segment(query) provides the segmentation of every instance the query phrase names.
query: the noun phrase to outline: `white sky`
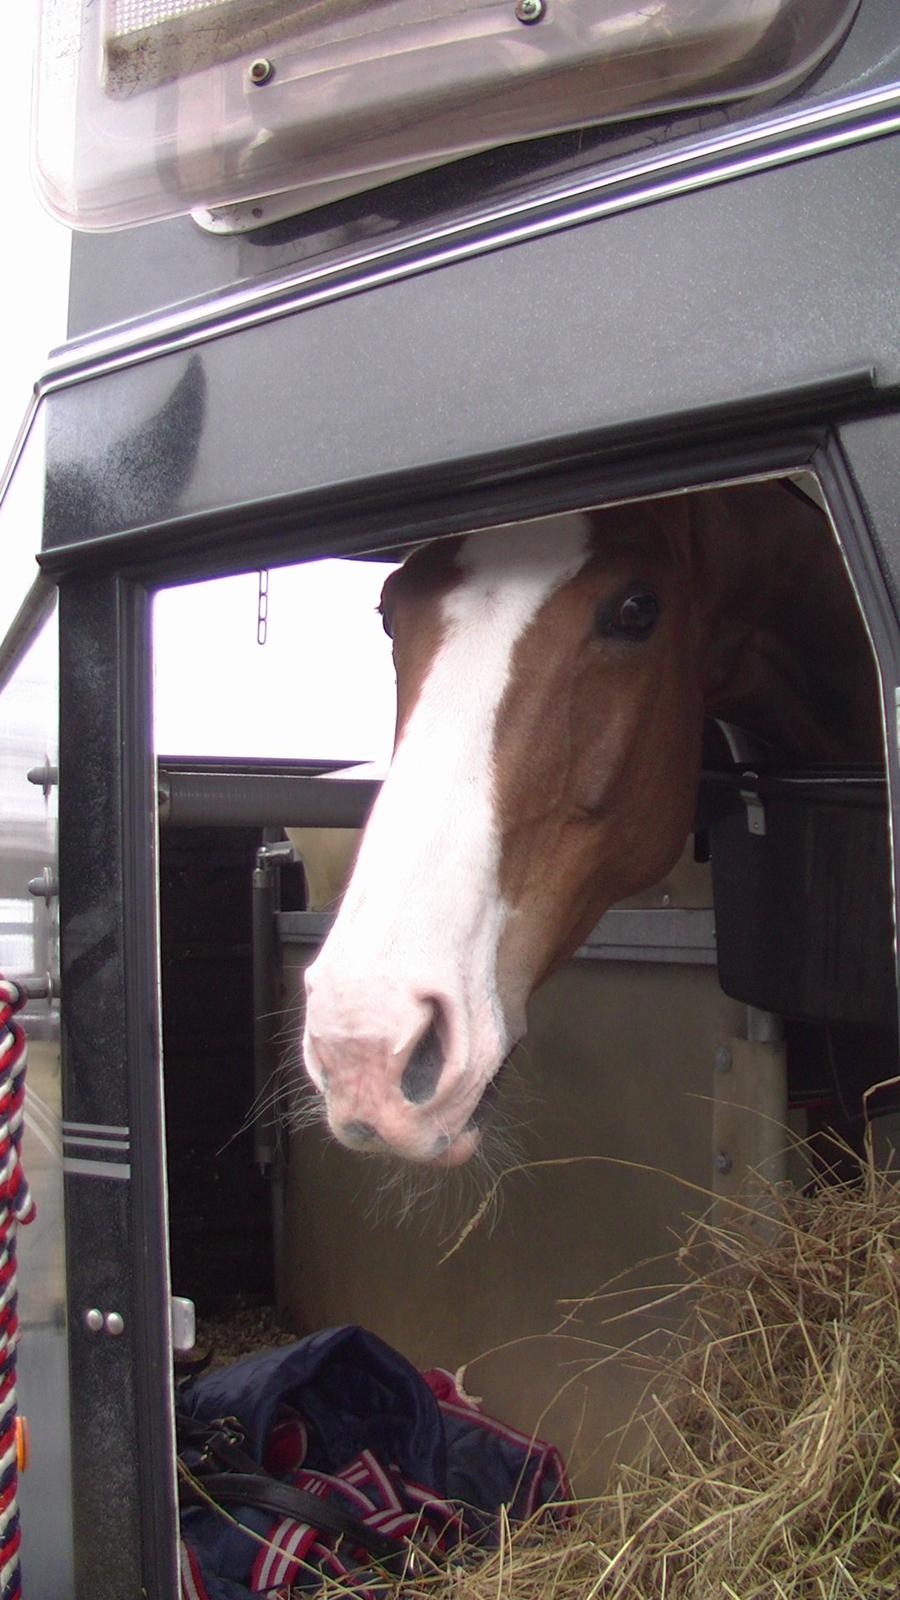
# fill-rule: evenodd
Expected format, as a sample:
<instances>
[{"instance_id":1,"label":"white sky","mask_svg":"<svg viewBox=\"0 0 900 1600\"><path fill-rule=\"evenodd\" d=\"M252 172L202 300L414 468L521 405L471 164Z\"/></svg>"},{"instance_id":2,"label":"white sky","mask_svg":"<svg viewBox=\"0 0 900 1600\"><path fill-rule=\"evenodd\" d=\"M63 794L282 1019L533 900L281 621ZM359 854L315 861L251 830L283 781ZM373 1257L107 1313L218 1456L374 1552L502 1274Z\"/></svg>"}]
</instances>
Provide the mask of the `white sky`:
<instances>
[{"instance_id":1,"label":"white sky","mask_svg":"<svg viewBox=\"0 0 900 1600\"><path fill-rule=\"evenodd\" d=\"M32 385L43 369L48 351L65 337L69 232L45 212L36 197L29 178L30 72L38 0L4 7L3 28L6 68L0 106L0 148L3 152L4 184L3 230L0 239L0 317L2 321L3 356L0 389L0 454L6 459L27 406Z\"/></svg>"},{"instance_id":2,"label":"white sky","mask_svg":"<svg viewBox=\"0 0 900 1600\"><path fill-rule=\"evenodd\" d=\"M382 564L329 562L270 573L268 639L262 648L256 641L257 574L162 593L156 601L157 748L167 754L387 759L392 735L394 691L390 649L375 611L381 584L390 569ZM31 61L38 3L25 1L4 11L7 71L0 103L0 148L4 153L4 230L0 251L0 312L3 346L0 391L0 454L5 462L50 349L65 339L69 231L45 212L32 187L29 170L30 73L19 64ZM19 555L13 566L17 595L4 610L3 627L36 570L31 561L40 539L40 510L23 470L0 517L0 541L15 540Z\"/></svg>"},{"instance_id":3,"label":"white sky","mask_svg":"<svg viewBox=\"0 0 900 1600\"><path fill-rule=\"evenodd\" d=\"M369 562L324 561L270 572L267 641L261 648L257 642L258 574L162 592L156 599L157 748L163 754L369 759L384 764L390 756L394 713L394 678L390 647L375 609L382 583L391 567Z\"/></svg>"}]
</instances>

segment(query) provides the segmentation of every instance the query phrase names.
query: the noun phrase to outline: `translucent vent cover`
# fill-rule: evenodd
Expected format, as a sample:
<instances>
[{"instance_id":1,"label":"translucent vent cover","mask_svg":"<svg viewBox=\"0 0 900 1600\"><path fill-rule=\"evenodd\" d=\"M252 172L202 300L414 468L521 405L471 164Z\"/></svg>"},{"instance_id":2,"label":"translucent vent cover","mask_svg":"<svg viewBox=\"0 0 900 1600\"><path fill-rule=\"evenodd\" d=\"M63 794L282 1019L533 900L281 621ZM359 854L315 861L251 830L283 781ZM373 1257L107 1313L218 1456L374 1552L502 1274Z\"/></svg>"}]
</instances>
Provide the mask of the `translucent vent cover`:
<instances>
[{"instance_id":1,"label":"translucent vent cover","mask_svg":"<svg viewBox=\"0 0 900 1600\"><path fill-rule=\"evenodd\" d=\"M203 208L213 227L249 226L489 147L570 128L751 95L798 80L815 67L849 27L860 0L553 0L99 0L42 0L37 106L36 161L40 187L51 210L75 228L107 229Z\"/></svg>"}]
</instances>

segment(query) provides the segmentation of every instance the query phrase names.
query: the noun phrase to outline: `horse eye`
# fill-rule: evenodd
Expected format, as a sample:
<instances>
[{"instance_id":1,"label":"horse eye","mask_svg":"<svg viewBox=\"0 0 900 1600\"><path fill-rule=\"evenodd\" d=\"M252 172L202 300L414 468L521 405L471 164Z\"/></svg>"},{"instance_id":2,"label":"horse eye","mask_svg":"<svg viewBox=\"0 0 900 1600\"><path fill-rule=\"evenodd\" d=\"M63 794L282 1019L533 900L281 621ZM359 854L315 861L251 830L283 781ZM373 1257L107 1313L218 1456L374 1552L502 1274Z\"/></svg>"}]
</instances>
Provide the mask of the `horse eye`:
<instances>
[{"instance_id":1,"label":"horse eye","mask_svg":"<svg viewBox=\"0 0 900 1600\"><path fill-rule=\"evenodd\" d=\"M655 592L644 586L637 586L612 603L598 608L596 619L597 632L604 637L619 637L635 642L644 642L653 631L660 616L660 604Z\"/></svg>"}]
</instances>

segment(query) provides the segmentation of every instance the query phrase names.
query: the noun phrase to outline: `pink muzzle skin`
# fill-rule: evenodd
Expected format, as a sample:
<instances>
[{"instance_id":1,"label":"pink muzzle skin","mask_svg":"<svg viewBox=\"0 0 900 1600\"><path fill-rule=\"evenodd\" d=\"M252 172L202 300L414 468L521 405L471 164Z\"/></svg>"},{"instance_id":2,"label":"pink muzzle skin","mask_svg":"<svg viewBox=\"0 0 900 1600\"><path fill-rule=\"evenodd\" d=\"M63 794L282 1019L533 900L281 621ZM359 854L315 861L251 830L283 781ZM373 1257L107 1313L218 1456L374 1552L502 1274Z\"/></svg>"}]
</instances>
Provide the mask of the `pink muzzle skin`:
<instances>
[{"instance_id":1,"label":"pink muzzle skin","mask_svg":"<svg viewBox=\"0 0 900 1600\"><path fill-rule=\"evenodd\" d=\"M447 997L421 999L413 993L382 988L377 1027L365 1026L373 1011L371 993L351 999L351 987L342 983L339 1005L326 973L308 973L308 1000L304 1053L308 1075L324 1097L329 1127L339 1142L356 1151L390 1153L413 1162L452 1166L467 1160L479 1143L479 1134L468 1122L480 1095L480 1078L449 1059L452 1004Z\"/></svg>"}]
</instances>

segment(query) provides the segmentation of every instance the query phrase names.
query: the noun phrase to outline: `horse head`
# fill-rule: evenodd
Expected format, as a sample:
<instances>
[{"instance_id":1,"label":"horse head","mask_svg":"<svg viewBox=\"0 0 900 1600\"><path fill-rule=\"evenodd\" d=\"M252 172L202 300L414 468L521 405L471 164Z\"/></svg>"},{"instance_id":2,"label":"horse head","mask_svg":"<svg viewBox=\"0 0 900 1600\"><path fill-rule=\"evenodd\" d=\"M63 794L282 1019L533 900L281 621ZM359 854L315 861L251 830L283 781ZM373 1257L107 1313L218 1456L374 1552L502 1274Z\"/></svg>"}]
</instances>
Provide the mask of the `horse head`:
<instances>
[{"instance_id":1,"label":"horse head","mask_svg":"<svg viewBox=\"0 0 900 1600\"><path fill-rule=\"evenodd\" d=\"M773 652L748 568L749 527L759 523L759 485L734 502L723 496L678 496L443 540L421 549L387 580L382 597L383 622L393 641L398 693L396 748L333 929L306 977L305 1063L336 1137L349 1148L389 1151L410 1160L449 1166L465 1161L479 1143L477 1110L487 1087L525 1028L526 1001L543 977L573 952L608 906L657 882L674 865L693 823L704 717L742 696L770 668ZM801 530L786 566L809 557L807 533L814 525L821 557L821 515L806 504L792 513Z\"/></svg>"}]
</instances>

